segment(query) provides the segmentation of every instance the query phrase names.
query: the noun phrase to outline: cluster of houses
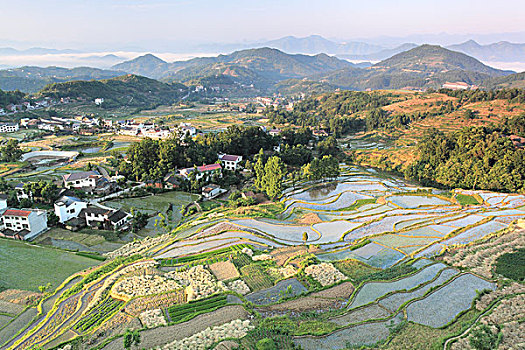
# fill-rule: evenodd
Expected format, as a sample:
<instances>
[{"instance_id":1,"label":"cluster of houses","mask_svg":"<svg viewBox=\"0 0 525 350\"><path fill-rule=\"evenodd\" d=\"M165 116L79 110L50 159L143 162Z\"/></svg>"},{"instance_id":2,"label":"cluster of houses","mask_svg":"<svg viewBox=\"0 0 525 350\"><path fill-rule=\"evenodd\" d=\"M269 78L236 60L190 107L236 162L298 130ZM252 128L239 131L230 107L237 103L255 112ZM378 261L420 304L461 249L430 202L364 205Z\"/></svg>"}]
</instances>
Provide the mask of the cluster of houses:
<instances>
[{"instance_id":1,"label":"cluster of houses","mask_svg":"<svg viewBox=\"0 0 525 350\"><path fill-rule=\"evenodd\" d=\"M18 113L18 112L34 110L48 107L59 104L65 104L70 103L70 98L62 98L57 100L47 97L41 100L37 101L30 102L26 101L20 104L8 104L5 108L0 108L0 116Z\"/></svg>"},{"instance_id":2,"label":"cluster of houses","mask_svg":"<svg viewBox=\"0 0 525 350\"><path fill-rule=\"evenodd\" d=\"M54 204L54 214L58 217L58 221L72 231L85 227L109 230L121 230L126 228L132 215L121 210L106 207L99 204L91 204L73 195L71 189L77 189L92 194L108 192L108 186L115 184L95 171L87 171L68 174L63 176L64 188L59 199ZM7 195L0 193L0 237L22 240L29 240L33 239L47 230L48 214L45 210L35 209L29 209L9 208L7 204ZM25 190L23 183L15 186L17 200L32 199L32 194Z\"/></svg>"},{"instance_id":3,"label":"cluster of houses","mask_svg":"<svg viewBox=\"0 0 525 350\"><path fill-rule=\"evenodd\" d=\"M153 123L146 123L136 122L133 120L124 120L116 122L119 126L118 131L119 134L123 135L139 137L145 137L155 139L166 139L175 133L181 140L188 136L193 138L197 133L197 129L188 123L181 123L177 128L162 128Z\"/></svg>"}]
</instances>

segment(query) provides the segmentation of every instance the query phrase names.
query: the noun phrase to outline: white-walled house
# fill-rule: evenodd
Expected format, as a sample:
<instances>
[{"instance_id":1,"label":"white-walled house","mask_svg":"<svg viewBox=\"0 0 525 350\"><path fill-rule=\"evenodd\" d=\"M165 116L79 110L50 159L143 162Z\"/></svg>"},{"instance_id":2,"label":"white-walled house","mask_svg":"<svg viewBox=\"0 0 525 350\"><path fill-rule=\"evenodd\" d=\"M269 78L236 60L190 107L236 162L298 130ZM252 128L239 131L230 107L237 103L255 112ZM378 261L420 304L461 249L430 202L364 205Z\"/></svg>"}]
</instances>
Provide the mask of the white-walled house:
<instances>
[{"instance_id":1,"label":"white-walled house","mask_svg":"<svg viewBox=\"0 0 525 350\"><path fill-rule=\"evenodd\" d=\"M35 237L47 229L47 214L45 210L23 209L22 210L16 209L7 209L0 215L0 236L8 238L23 240L27 240Z\"/></svg>"},{"instance_id":2,"label":"white-walled house","mask_svg":"<svg viewBox=\"0 0 525 350\"><path fill-rule=\"evenodd\" d=\"M210 184L208 185L203 187L202 190L202 196L206 199L211 199L216 197L225 192L227 191L222 189L221 189L219 185L214 184Z\"/></svg>"},{"instance_id":3,"label":"white-walled house","mask_svg":"<svg viewBox=\"0 0 525 350\"><path fill-rule=\"evenodd\" d=\"M60 223L64 223L70 219L78 217L83 208L84 209L87 208L87 202L75 197L71 196L63 196L55 202L54 207L55 213L58 218Z\"/></svg>"},{"instance_id":4,"label":"white-walled house","mask_svg":"<svg viewBox=\"0 0 525 350\"><path fill-rule=\"evenodd\" d=\"M219 159L224 168L228 170L233 171L237 170L239 167L239 163L243 160L242 156L235 155L231 155L223 154L224 155L219 155Z\"/></svg>"},{"instance_id":5,"label":"white-walled house","mask_svg":"<svg viewBox=\"0 0 525 350\"><path fill-rule=\"evenodd\" d=\"M8 196L5 194L0 194L0 212L5 209L7 209L8 205L7 204L7 200Z\"/></svg>"},{"instance_id":6,"label":"white-walled house","mask_svg":"<svg viewBox=\"0 0 525 350\"><path fill-rule=\"evenodd\" d=\"M0 123L0 133L8 133L17 132L19 129L19 124L17 123Z\"/></svg>"},{"instance_id":7,"label":"white-walled house","mask_svg":"<svg viewBox=\"0 0 525 350\"><path fill-rule=\"evenodd\" d=\"M108 230L116 230L121 228L131 219L131 214L127 213L123 211L96 205L92 205L82 210L79 216L80 217L85 220L87 226L92 227L97 227L102 228Z\"/></svg>"},{"instance_id":8,"label":"white-walled house","mask_svg":"<svg viewBox=\"0 0 525 350\"><path fill-rule=\"evenodd\" d=\"M24 189L24 184L22 183L20 183L16 185L14 189L15 189L17 200L20 201L24 199L32 199L32 194Z\"/></svg>"},{"instance_id":9,"label":"white-walled house","mask_svg":"<svg viewBox=\"0 0 525 350\"><path fill-rule=\"evenodd\" d=\"M97 180L103 176L96 171L83 171L85 172L80 172L68 174L63 176L64 186L69 189L72 188L77 188L79 189L88 187L91 188L95 188L97 185Z\"/></svg>"},{"instance_id":10,"label":"white-walled house","mask_svg":"<svg viewBox=\"0 0 525 350\"><path fill-rule=\"evenodd\" d=\"M221 164L208 164L210 165L205 165L196 167L196 173L195 177L198 181L202 178L204 178L209 179L212 174L216 172L220 174L222 172L222 168ZM187 179L191 173L195 171L195 168L185 168L180 170L179 174L183 177Z\"/></svg>"}]
</instances>

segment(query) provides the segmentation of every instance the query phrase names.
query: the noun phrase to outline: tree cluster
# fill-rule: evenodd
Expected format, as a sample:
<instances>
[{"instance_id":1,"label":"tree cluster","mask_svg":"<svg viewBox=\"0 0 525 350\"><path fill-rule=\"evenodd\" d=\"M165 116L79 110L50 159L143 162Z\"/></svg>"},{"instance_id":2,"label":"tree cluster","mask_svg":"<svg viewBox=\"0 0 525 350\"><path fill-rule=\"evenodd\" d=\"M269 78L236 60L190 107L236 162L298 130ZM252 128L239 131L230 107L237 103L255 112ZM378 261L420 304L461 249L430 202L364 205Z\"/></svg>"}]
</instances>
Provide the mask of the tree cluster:
<instances>
[{"instance_id":1,"label":"tree cluster","mask_svg":"<svg viewBox=\"0 0 525 350\"><path fill-rule=\"evenodd\" d=\"M406 169L405 174L408 178L413 178L430 185L440 185L451 188L458 187L462 188L517 192L525 190L525 150L516 148L507 135L496 129L481 127L469 127L448 136L441 132L434 129L428 132L418 146L419 160Z\"/></svg>"}]
</instances>

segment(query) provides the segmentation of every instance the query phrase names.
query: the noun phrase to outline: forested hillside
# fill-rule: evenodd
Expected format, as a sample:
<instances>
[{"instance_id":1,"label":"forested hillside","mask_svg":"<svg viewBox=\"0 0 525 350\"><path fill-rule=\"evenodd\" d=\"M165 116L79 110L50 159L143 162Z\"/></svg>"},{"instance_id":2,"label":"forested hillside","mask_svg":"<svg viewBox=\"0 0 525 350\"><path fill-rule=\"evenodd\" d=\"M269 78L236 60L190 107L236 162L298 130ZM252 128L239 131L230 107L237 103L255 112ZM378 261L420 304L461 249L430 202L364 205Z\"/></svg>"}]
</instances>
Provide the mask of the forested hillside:
<instances>
[{"instance_id":1,"label":"forested hillside","mask_svg":"<svg viewBox=\"0 0 525 350\"><path fill-rule=\"evenodd\" d=\"M115 78L98 81L75 81L63 83L56 83L47 86L36 94L35 97L48 97L59 98L64 97L79 98L87 100L93 100L96 98L104 98L105 101L103 105L108 108L122 106L140 107L151 106L162 104L172 104L178 100L187 93L187 88L181 84L168 84L144 77L129 74Z\"/></svg>"}]
</instances>

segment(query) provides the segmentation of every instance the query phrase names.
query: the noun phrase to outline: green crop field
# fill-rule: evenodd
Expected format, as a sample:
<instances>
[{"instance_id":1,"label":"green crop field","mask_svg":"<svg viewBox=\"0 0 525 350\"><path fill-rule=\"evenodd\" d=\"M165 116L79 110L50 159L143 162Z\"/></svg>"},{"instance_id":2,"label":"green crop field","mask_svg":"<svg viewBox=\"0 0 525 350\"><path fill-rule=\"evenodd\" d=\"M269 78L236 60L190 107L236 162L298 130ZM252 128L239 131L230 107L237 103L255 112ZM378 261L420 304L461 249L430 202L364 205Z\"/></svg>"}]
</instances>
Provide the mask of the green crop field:
<instances>
[{"instance_id":1,"label":"green crop field","mask_svg":"<svg viewBox=\"0 0 525 350\"><path fill-rule=\"evenodd\" d=\"M4 239L0 239L0 269L0 286L7 288L14 288L34 291L38 291L38 286L51 283L52 288L57 287L61 282L74 273L98 264L101 262L96 260L60 250L30 245L22 242Z\"/></svg>"}]
</instances>

